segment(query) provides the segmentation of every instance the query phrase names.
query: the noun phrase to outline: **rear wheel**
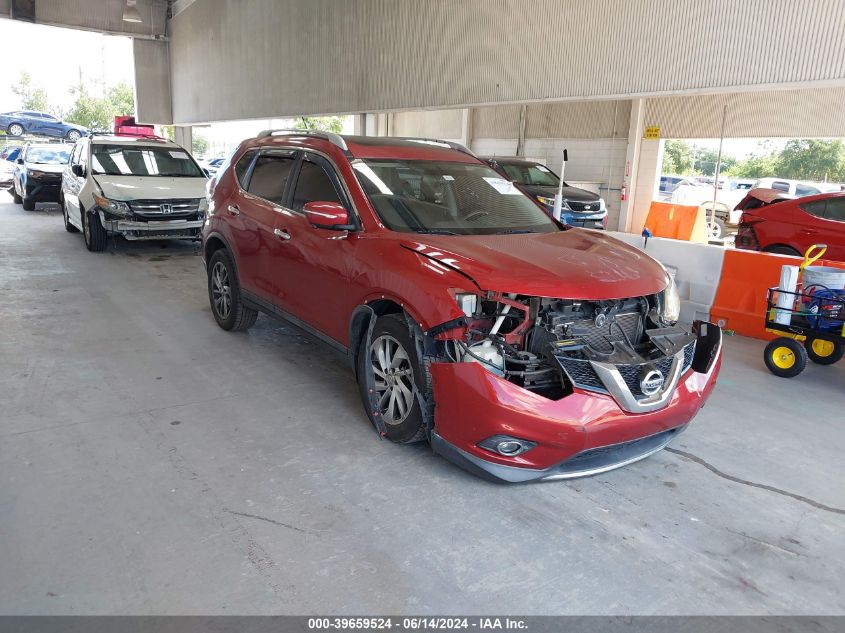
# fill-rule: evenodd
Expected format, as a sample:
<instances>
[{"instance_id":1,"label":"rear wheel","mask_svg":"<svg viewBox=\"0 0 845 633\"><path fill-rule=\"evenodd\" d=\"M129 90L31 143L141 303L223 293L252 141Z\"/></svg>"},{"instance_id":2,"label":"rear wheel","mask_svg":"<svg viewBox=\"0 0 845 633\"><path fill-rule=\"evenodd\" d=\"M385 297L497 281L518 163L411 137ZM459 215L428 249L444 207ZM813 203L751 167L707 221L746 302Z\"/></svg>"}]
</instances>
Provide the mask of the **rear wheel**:
<instances>
[{"instance_id":1,"label":"rear wheel","mask_svg":"<svg viewBox=\"0 0 845 633\"><path fill-rule=\"evenodd\" d=\"M24 131L23 127L17 123L12 123L7 129L10 136L19 136L23 135Z\"/></svg>"},{"instance_id":2,"label":"rear wheel","mask_svg":"<svg viewBox=\"0 0 845 633\"><path fill-rule=\"evenodd\" d=\"M805 341L804 345L809 359L818 364L823 365L828 365L833 364L839 361L845 353L845 347L842 343L816 338L808 337Z\"/></svg>"},{"instance_id":3,"label":"rear wheel","mask_svg":"<svg viewBox=\"0 0 845 633\"><path fill-rule=\"evenodd\" d=\"M796 340L784 337L780 337L772 341L766 346L764 354L765 364L770 371L777 376L787 378L795 377L805 369L808 356L804 347Z\"/></svg>"},{"instance_id":4,"label":"rear wheel","mask_svg":"<svg viewBox=\"0 0 845 633\"><path fill-rule=\"evenodd\" d=\"M77 130L71 130L67 132L66 136L67 140L74 143L79 140L80 136L81 138L81 133Z\"/></svg>"},{"instance_id":5,"label":"rear wheel","mask_svg":"<svg viewBox=\"0 0 845 633\"><path fill-rule=\"evenodd\" d=\"M723 220L715 217L712 221L708 220L707 223L708 235L709 239L714 240L722 239L726 236L727 232L725 224Z\"/></svg>"},{"instance_id":6,"label":"rear wheel","mask_svg":"<svg viewBox=\"0 0 845 633\"><path fill-rule=\"evenodd\" d=\"M243 331L249 329L256 321L258 315L257 311L244 305L242 299L239 284L232 259L227 250L221 249L212 254L208 267L208 291L212 312L216 321L221 328L228 331Z\"/></svg>"},{"instance_id":7,"label":"rear wheel","mask_svg":"<svg viewBox=\"0 0 845 633\"><path fill-rule=\"evenodd\" d=\"M403 315L389 314L380 317L376 320L369 343L364 337L358 356L357 370L360 394L368 416L377 429L383 427L385 436L392 441L399 443L410 443L425 440L426 430L417 391L427 392L427 373L417 356L416 345L410 334L408 325Z\"/></svg>"},{"instance_id":8,"label":"rear wheel","mask_svg":"<svg viewBox=\"0 0 845 633\"><path fill-rule=\"evenodd\" d=\"M92 252L102 252L107 247L107 233L100 220L98 213L89 214L81 209L81 214L83 226L84 241L87 249Z\"/></svg>"}]
</instances>

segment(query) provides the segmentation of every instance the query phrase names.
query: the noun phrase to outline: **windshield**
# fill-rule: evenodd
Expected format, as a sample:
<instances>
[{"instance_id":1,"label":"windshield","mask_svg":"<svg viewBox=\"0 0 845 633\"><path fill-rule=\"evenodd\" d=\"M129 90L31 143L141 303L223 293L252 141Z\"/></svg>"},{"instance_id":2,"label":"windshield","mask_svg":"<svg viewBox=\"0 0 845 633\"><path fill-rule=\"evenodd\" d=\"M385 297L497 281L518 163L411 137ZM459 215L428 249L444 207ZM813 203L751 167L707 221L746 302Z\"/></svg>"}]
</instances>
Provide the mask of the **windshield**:
<instances>
[{"instance_id":1,"label":"windshield","mask_svg":"<svg viewBox=\"0 0 845 633\"><path fill-rule=\"evenodd\" d=\"M445 162L384 159L380 160L361 160L353 163L358 179L374 206L382 222L390 229L401 232L432 233L463 235L534 232L553 232L560 229L543 210L510 182L485 165Z\"/></svg>"},{"instance_id":2,"label":"windshield","mask_svg":"<svg viewBox=\"0 0 845 633\"><path fill-rule=\"evenodd\" d=\"M543 165L519 164L501 164L501 166L510 179L520 184L526 185L547 186L557 187L559 184L559 179L556 175Z\"/></svg>"},{"instance_id":3,"label":"windshield","mask_svg":"<svg viewBox=\"0 0 845 633\"><path fill-rule=\"evenodd\" d=\"M113 145L94 145L92 152L92 167L94 175L114 175L185 177L205 177L204 173L185 150L175 148L133 147Z\"/></svg>"},{"instance_id":4,"label":"windshield","mask_svg":"<svg viewBox=\"0 0 845 633\"><path fill-rule=\"evenodd\" d=\"M27 150L25 162L37 164L65 164L69 161L70 151L62 148L36 147L31 147Z\"/></svg>"}]
</instances>

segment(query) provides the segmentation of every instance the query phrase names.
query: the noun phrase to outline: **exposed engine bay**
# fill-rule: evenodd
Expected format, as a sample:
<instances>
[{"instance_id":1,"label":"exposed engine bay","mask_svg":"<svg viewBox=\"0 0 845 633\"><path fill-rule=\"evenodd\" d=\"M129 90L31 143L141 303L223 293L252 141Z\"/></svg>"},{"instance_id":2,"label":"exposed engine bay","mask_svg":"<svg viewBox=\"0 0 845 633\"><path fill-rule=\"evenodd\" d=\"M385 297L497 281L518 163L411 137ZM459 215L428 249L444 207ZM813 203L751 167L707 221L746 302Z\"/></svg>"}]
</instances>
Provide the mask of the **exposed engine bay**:
<instances>
[{"instance_id":1,"label":"exposed engine bay","mask_svg":"<svg viewBox=\"0 0 845 633\"><path fill-rule=\"evenodd\" d=\"M678 379L692 364L697 335L674 325L678 317L666 290L656 295L615 300L590 301L528 297L490 293L485 296L458 294L456 300L466 316L467 325L464 337L444 339L445 353L452 362L474 362L524 388L550 399L558 399L570 394L575 388L612 394L624 409L635 412L641 410L640 402L651 402L661 394L674 387Z\"/></svg>"}]
</instances>

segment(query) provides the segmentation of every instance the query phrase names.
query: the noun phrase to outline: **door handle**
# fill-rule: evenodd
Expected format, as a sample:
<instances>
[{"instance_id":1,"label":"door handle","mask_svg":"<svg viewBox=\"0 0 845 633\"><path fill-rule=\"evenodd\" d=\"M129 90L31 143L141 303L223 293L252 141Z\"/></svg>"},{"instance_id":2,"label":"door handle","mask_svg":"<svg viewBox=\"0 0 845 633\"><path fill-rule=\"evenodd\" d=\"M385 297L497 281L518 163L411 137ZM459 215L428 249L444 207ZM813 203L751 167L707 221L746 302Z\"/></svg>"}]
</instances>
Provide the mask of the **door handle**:
<instances>
[{"instance_id":1,"label":"door handle","mask_svg":"<svg viewBox=\"0 0 845 633\"><path fill-rule=\"evenodd\" d=\"M291 234L286 231L285 230L276 228L275 230L274 228L274 234L281 239L286 241L291 239Z\"/></svg>"},{"instance_id":2,"label":"door handle","mask_svg":"<svg viewBox=\"0 0 845 633\"><path fill-rule=\"evenodd\" d=\"M233 215L239 215L240 213L238 206L230 204L229 206L228 204L228 212Z\"/></svg>"}]
</instances>

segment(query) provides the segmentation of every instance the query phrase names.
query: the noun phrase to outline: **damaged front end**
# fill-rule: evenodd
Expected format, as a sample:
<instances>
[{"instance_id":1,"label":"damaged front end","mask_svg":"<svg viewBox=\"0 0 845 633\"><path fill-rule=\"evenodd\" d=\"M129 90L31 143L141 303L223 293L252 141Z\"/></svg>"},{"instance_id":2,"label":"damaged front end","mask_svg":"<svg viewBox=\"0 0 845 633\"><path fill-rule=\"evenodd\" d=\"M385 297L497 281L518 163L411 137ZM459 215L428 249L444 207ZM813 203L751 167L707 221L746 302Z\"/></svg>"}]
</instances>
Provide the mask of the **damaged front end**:
<instances>
[{"instance_id":1,"label":"damaged front end","mask_svg":"<svg viewBox=\"0 0 845 633\"><path fill-rule=\"evenodd\" d=\"M662 448L692 418L711 390L721 346L721 330L711 323L696 322L690 330L677 325L679 305L672 283L664 292L649 296L604 300L577 300L488 292L483 294L454 291L453 295L465 318L434 334L437 357L432 367L435 390L435 427L431 437L435 449L457 462L508 481L579 476L607 470L638 460ZM462 418L458 430L454 418ZM523 471L514 474L509 467Z\"/></svg>"}]
</instances>

